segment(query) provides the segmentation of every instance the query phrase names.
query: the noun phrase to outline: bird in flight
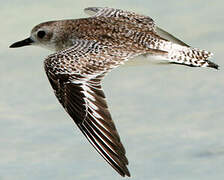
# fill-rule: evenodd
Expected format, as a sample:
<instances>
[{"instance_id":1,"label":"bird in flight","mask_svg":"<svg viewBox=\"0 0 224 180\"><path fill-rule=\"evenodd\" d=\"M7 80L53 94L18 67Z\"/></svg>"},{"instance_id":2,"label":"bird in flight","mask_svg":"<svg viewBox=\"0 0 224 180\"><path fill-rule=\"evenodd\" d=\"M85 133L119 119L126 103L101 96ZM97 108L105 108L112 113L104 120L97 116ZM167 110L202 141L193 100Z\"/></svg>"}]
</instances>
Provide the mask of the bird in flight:
<instances>
[{"instance_id":1,"label":"bird in flight","mask_svg":"<svg viewBox=\"0 0 224 180\"><path fill-rule=\"evenodd\" d=\"M122 176L131 176L127 167L128 163L125 150L109 111L101 85L101 81L108 72L122 64L128 60L132 60L136 57L148 58L153 56L172 64L172 63L196 67L209 67L218 69L218 65L208 60L213 55L210 52L193 48L183 42L167 32L156 26L154 21L150 17L123 10L110 8L91 7L85 9L85 12L93 16L88 18L63 20L45 22L35 26L32 30L29 38L16 42L9 47L14 48L30 45L42 46L42 47L55 51L44 60L45 71L56 96L61 104L77 125L80 130L101 156Z\"/></svg>"}]
</instances>

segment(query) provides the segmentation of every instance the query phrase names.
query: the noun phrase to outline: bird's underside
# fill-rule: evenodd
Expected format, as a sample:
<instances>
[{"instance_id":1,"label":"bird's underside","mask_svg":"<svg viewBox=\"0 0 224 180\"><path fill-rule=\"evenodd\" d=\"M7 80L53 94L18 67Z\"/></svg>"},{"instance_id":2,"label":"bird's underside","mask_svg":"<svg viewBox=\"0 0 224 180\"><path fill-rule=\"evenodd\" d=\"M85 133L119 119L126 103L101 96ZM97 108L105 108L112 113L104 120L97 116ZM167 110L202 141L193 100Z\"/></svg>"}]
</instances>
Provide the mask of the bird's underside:
<instances>
[{"instance_id":1,"label":"bird's underside","mask_svg":"<svg viewBox=\"0 0 224 180\"><path fill-rule=\"evenodd\" d=\"M46 73L57 98L85 136L106 161L122 176L130 176L129 170L127 169L128 161L125 150L110 114L101 85L101 81L108 72L128 60L138 56L147 55L157 56L165 60L170 63L174 63L196 67L207 67L218 68L218 66L207 59L213 54L206 51L193 48L156 26L153 20L149 17L126 11L109 8L86 8L84 11L94 16L87 18L72 20L53 21L40 24L33 29L33 33L45 26L49 26L54 27L60 36L52 40L56 44L54 48L57 52L49 56L45 60L45 67ZM12 45L11 47L20 47L21 41Z\"/></svg>"}]
</instances>

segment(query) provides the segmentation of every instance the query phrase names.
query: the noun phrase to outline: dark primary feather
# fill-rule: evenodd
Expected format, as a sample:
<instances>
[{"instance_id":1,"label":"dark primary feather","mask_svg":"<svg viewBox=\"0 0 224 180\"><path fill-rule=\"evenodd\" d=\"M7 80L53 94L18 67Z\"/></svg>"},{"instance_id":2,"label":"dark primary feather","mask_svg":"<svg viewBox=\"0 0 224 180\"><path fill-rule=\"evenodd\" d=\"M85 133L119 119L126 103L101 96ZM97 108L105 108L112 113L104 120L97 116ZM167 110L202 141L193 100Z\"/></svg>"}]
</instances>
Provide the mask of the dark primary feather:
<instances>
[{"instance_id":1,"label":"dark primary feather","mask_svg":"<svg viewBox=\"0 0 224 180\"><path fill-rule=\"evenodd\" d=\"M85 42L84 40L81 44L51 55L45 60L45 67L46 73L57 98L62 105L89 141L99 153L120 175L125 176L125 175L130 176L129 170L127 169L128 161L124 147L121 142L120 138L107 106L104 93L101 87L101 81L109 70L116 67L129 57L134 56L129 53L119 51L119 48L115 51L108 47L99 45L95 42ZM100 54L101 63L99 63L99 56ZM72 61L76 63L71 63Z\"/></svg>"},{"instance_id":2,"label":"dark primary feather","mask_svg":"<svg viewBox=\"0 0 224 180\"><path fill-rule=\"evenodd\" d=\"M126 166L128 165L128 161L125 155L125 150L121 142L115 126L110 114L106 103L104 94L101 88L100 82L97 83L97 85L93 86L88 82L79 83L75 84L76 83L71 82L72 78L67 79L61 75L53 76L49 73L47 73L50 82L55 91L57 97L63 106L74 121L90 142L109 164L123 176L125 175L130 176L130 174ZM93 99L86 97L83 91L85 91L81 86L88 86L91 92L87 92L93 97ZM99 108L95 108L88 103L91 103Z\"/></svg>"}]
</instances>

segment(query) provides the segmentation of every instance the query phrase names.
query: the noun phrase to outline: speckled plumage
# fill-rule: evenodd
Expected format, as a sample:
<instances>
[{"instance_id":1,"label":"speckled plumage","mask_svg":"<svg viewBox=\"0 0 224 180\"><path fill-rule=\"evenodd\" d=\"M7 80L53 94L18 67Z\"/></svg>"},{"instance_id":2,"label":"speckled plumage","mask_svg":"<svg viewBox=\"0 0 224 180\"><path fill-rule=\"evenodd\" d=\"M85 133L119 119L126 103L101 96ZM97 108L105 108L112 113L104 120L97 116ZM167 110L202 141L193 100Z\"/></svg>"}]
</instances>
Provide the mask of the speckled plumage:
<instances>
[{"instance_id":1,"label":"speckled plumage","mask_svg":"<svg viewBox=\"0 0 224 180\"><path fill-rule=\"evenodd\" d=\"M193 48L156 26L153 20L149 17L126 11L110 8L85 8L86 12L94 15L89 18L45 22L35 26L31 32L31 37L27 39L13 44L9 47L18 47L32 44L42 46L56 51L55 53L47 57L44 62L46 73L50 82L59 101L89 141L102 156L117 172L123 176L130 176L129 170L127 169L128 161L125 155L125 151L109 111L101 85L101 81L108 72L114 68L122 64L129 59L139 56L146 56L150 55L157 56L168 62L198 67L207 67L218 68L218 66L207 59L213 54L206 51ZM168 38L161 35L166 34Z\"/></svg>"}]
</instances>

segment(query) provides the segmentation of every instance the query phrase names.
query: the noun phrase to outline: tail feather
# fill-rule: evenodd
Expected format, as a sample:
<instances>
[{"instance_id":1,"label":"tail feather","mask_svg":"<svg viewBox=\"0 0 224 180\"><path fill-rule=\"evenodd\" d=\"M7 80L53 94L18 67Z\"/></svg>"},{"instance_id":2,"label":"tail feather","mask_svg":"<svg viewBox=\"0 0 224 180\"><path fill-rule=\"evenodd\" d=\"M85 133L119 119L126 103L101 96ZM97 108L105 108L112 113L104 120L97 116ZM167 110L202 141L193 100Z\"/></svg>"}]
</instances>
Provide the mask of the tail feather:
<instances>
[{"instance_id":1,"label":"tail feather","mask_svg":"<svg viewBox=\"0 0 224 180\"><path fill-rule=\"evenodd\" d=\"M177 45L178 48L173 48L175 49L171 50L168 56L169 61L172 63L181 64L189 66L198 67L209 67L217 69L220 67L218 65L208 60L213 54L210 52L204 50L200 50L195 48L191 48Z\"/></svg>"},{"instance_id":2,"label":"tail feather","mask_svg":"<svg viewBox=\"0 0 224 180\"><path fill-rule=\"evenodd\" d=\"M219 65L216 64L208 60L207 59L208 66L206 67L209 67L214 68L218 70L219 69Z\"/></svg>"}]
</instances>

